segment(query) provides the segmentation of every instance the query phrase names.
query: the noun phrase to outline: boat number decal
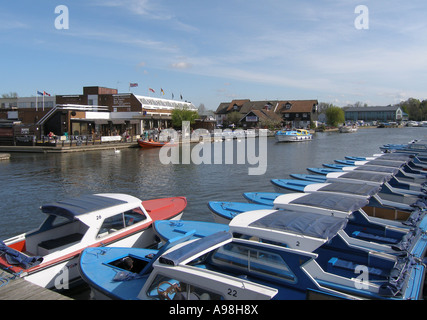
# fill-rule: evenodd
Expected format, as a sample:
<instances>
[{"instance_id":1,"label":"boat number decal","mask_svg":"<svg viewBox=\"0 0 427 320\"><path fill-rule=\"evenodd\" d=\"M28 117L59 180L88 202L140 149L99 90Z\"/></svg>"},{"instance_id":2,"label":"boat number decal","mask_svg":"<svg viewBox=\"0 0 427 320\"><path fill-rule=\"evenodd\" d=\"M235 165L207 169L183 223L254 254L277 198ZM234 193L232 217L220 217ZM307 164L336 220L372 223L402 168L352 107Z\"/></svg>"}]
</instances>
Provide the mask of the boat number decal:
<instances>
[{"instance_id":1,"label":"boat number decal","mask_svg":"<svg viewBox=\"0 0 427 320\"><path fill-rule=\"evenodd\" d=\"M229 288L228 289L228 295L235 297L237 297L237 291L233 289Z\"/></svg>"},{"instance_id":2,"label":"boat number decal","mask_svg":"<svg viewBox=\"0 0 427 320\"><path fill-rule=\"evenodd\" d=\"M97 215L96 218L96 220L98 220L102 219L102 216L101 215Z\"/></svg>"},{"instance_id":3,"label":"boat number decal","mask_svg":"<svg viewBox=\"0 0 427 320\"><path fill-rule=\"evenodd\" d=\"M298 241L296 241L296 246L299 247L300 246L300 242Z\"/></svg>"}]
</instances>

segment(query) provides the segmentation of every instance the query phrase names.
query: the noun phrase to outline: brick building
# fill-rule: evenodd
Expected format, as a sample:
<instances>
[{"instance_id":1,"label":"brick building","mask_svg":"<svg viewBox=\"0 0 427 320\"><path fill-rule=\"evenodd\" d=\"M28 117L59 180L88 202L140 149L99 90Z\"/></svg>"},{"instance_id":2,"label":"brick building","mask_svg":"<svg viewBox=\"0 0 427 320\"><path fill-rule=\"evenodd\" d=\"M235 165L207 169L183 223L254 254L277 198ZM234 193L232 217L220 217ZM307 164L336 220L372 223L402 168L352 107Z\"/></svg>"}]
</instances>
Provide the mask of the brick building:
<instances>
[{"instance_id":1,"label":"brick building","mask_svg":"<svg viewBox=\"0 0 427 320\"><path fill-rule=\"evenodd\" d=\"M14 120L24 125L37 125L39 130L33 133L38 136L45 135L52 131L56 136L70 135L83 135L94 134L102 136L119 135L126 132L130 135L140 135L146 130L157 128L166 128L171 126L171 111L176 108L186 108L197 110L192 103L137 95L130 93L119 93L116 89L95 86L83 88L83 94L69 95L58 95L54 97L49 97L49 106L45 105L48 97L42 107L40 103L42 99L37 97L23 98L13 98L17 100L0 101L0 119ZM20 104L19 99L27 99L26 105Z\"/></svg>"}]
</instances>

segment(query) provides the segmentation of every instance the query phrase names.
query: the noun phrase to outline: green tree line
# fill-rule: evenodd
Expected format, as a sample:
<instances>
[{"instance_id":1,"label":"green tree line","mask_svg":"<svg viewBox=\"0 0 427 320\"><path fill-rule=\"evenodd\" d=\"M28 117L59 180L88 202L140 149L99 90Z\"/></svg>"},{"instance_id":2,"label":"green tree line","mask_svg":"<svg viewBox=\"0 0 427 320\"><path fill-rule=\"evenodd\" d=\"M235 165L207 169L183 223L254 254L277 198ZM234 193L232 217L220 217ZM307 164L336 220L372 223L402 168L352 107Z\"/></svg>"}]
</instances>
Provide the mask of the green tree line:
<instances>
[{"instance_id":1,"label":"green tree line","mask_svg":"<svg viewBox=\"0 0 427 320\"><path fill-rule=\"evenodd\" d=\"M427 120L427 100L420 101L420 100L412 98L409 98L409 99L398 104L404 112L408 114L408 118L409 120L418 121L423 121Z\"/></svg>"}]
</instances>

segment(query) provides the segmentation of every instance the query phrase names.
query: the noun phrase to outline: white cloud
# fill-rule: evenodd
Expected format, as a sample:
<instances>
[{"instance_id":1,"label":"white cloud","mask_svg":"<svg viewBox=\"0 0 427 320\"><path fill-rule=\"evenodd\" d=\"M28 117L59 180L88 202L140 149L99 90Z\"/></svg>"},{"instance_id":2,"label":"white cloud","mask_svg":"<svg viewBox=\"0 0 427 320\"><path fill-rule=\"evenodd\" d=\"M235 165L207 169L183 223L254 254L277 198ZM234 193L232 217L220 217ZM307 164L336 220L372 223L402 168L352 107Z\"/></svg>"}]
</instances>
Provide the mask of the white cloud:
<instances>
[{"instance_id":1,"label":"white cloud","mask_svg":"<svg viewBox=\"0 0 427 320\"><path fill-rule=\"evenodd\" d=\"M189 69L193 66L192 65L191 63L181 61L181 62L172 63L171 66L174 69L179 69L183 70L185 69Z\"/></svg>"}]
</instances>

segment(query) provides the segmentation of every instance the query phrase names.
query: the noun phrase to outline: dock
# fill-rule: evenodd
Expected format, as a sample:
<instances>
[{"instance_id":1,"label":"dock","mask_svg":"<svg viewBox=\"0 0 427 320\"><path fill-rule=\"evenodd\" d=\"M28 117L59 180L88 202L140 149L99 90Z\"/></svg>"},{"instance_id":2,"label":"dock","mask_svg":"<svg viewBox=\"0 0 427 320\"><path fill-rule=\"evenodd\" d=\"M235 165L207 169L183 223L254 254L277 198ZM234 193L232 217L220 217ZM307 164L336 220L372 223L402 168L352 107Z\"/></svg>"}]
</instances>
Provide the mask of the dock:
<instances>
[{"instance_id":1,"label":"dock","mask_svg":"<svg viewBox=\"0 0 427 320\"><path fill-rule=\"evenodd\" d=\"M0 300L73 300L72 298L62 295L56 292L36 285L22 278L12 278L10 274L4 273L0 278Z\"/></svg>"},{"instance_id":2,"label":"dock","mask_svg":"<svg viewBox=\"0 0 427 320\"><path fill-rule=\"evenodd\" d=\"M3 152L30 153L59 153L82 152L101 150L121 149L130 148L137 148L139 144L135 143L110 143L91 145L93 144L74 146L64 146L60 145L56 146L0 146L0 155L8 154L10 159L10 154L5 153Z\"/></svg>"}]
</instances>

